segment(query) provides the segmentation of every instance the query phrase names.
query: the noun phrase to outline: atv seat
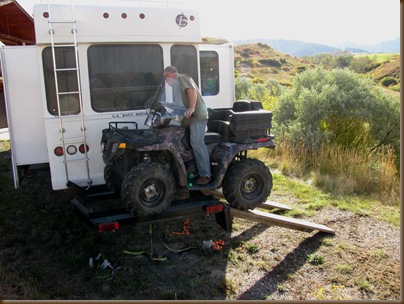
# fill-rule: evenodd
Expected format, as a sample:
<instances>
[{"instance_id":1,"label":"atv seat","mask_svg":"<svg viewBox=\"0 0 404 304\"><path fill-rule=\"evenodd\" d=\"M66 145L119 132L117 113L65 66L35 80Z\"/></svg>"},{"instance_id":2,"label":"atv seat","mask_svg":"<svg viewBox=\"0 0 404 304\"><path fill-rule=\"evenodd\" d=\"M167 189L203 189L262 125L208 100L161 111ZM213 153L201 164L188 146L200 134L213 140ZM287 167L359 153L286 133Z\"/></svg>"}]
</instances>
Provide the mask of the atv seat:
<instances>
[{"instance_id":1,"label":"atv seat","mask_svg":"<svg viewBox=\"0 0 404 304\"><path fill-rule=\"evenodd\" d=\"M224 138L220 133L216 132L212 132L208 131L209 132L205 132L205 135L204 140L205 144L214 143L219 143L224 141Z\"/></svg>"},{"instance_id":2,"label":"atv seat","mask_svg":"<svg viewBox=\"0 0 404 304\"><path fill-rule=\"evenodd\" d=\"M230 109L220 110L215 110L208 108L209 118L207 126L209 131L205 135L205 143L206 141L207 134L216 133L220 135L221 137L220 141L229 141L230 137L229 127L230 123L229 121L231 116L234 112ZM210 134L211 139L209 141L213 140L213 136ZM219 139L216 135L216 140ZM212 142L218 142L214 141Z\"/></svg>"},{"instance_id":3,"label":"atv seat","mask_svg":"<svg viewBox=\"0 0 404 304\"><path fill-rule=\"evenodd\" d=\"M232 108L234 112L241 112L259 110L263 110L263 107L261 102L260 101L252 100L237 100L239 101L234 102L233 107L234 108Z\"/></svg>"}]
</instances>

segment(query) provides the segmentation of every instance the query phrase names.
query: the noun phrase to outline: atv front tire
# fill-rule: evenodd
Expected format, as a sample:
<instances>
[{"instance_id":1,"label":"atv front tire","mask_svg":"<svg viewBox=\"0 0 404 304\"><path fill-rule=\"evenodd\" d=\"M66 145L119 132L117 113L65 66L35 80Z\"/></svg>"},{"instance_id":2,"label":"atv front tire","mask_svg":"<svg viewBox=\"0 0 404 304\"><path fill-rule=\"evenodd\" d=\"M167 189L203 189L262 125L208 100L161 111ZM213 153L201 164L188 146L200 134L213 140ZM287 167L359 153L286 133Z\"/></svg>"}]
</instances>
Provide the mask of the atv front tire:
<instances>
[{"instance_id":1,"label":"atv front tire","mask_svg":"<svg viewBox=\"0 0 404 304\"><path fill-rule=\"evenodd\" d=\"M143 163L132 168L131 171L126 174L122 183L121 197L123 202L130 211L140 216L146 216L159 214L169 207L174 199L175 191L175 181L170 171L160 164L152 163Z\"/></svg>"},{"instance_id":2,"label":"atv front tire","mask_svg":"<svg viewBox=\"0 0 404 304\"><path fill-rule=\"evenodd\" d=\"M239 161L233 161L228 168L223 181L223 193L225 198L231 206L241 210L253 209L264 202L270 194L272 189L272 176L267 166L259 160L246 158Z\"/></svg>"}]
</instances>

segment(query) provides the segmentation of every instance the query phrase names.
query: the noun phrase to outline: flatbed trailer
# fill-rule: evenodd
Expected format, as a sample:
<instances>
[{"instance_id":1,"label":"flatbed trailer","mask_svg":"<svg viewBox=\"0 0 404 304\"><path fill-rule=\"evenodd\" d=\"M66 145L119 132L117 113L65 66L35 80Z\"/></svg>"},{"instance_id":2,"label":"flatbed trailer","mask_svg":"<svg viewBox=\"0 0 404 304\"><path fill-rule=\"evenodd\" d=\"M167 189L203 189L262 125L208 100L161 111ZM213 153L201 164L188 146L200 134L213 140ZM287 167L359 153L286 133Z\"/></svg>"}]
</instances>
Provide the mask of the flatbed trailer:
<instances>
[{"instance_id":1,"label":"flatbed trailer","mask_svg":"<svg viewBox=\"0 0 404 304\"><path fill-rule=\"evenodd\" d=\"M200 194L196 193L187 199L173 201L171 207L167 208L163 213L156 215L144 217L138 217L134 215L119 204L120 196L103 187L92 187L87 190L69 181L68 187L75 197L72 202L75 213L89 225L101 232L119 229L122 225L150 224L154 224L181 218L198 215L203 216L214 214L217 223L226 231L231 231L231 227L230 214L227 206L221 201L211 195Z\"/></svg>"},{"instance_id":2,"label":"flatbed trailer","mask_svg":"<svg viewBox=\"0 0 404 304\"><path fill-rule=\"evenodd\" d=\"M119 206L119 196L106 188L98 187L92 187L87 190L69 181L68 187L73 193L75 197L72 201L73 206L76 214L92 227L96 228L100 232L118 230L122 225L153 224L161 223L166 221L184 218L191 216L203 216L214 215L216 223L228 232L232 232L232 226L233 218L237 217L261 223L270 226L278 226L290 229L309 232L316 230L334 235L334 230L324 225L314 223L304 220L297 219L257 210L239 210L228 205L224 200L220 191L206 191L202 192L196 191L189 199L177 200L173 201L171 206L162 213L157 215L144 217L137 217L127 210ZM291 210L291 208L283 204L268 201L257 207L264 209L276 209ZM97 210L100 206L104 209Z\"/></svg>"}]
</instances>

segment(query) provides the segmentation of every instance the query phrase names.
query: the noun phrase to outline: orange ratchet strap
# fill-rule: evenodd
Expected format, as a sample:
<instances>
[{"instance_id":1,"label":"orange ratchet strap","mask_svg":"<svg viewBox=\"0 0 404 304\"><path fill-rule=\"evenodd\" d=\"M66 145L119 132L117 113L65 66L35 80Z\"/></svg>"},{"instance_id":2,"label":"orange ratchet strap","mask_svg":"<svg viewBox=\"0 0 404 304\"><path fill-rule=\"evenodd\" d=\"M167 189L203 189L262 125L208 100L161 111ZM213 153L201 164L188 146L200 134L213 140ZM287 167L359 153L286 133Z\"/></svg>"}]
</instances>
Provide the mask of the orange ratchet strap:
<instances>
[{"instance_id":1,"label":"orange ratchet strap","mask_svg":"<svg viewBox=\"0 0 404 304\"><path fill-rule=\"evenodd\" d=\"M173 232L170 234L181 235L187 235L189 234L189 230L188 230L190 227L190 222L189 217L184 223L183 227L183 231L181 232Z\"/></svg>"},{"instance_id":2,"label":"orange ratchet strap","mask_svg":"<svg viewBox=\"0 0 404 304\"><path fill-rule=\"evenodd\" d=\"M217 240L219 241L214 241L214 250L219 250L224 246L225 242L222 240Z\"/></svg>"}]
</instances>

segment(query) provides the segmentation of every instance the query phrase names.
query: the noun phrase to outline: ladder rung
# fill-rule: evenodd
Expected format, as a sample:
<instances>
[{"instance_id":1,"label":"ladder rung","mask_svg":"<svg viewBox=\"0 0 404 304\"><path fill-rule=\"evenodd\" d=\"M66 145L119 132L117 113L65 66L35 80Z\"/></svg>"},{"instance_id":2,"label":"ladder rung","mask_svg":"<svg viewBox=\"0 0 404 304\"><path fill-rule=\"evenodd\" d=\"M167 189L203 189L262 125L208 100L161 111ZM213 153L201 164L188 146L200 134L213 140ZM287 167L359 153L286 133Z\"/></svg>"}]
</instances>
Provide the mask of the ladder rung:
<instances>
[{"instance_id":1,"label":"ladder rung","mask_svg":"<svg viewBox=\"0 0 404 304\"><path fill-rule=\"evenodd\" d=\"M56 23L54 24L72 24L77 22L73 20L71 21L48 21L48 23L52 24Z\"/></svg>"},{"instance_id":2,"label":"ladder rung","mask_svg":"<svg viewBox=\"0 0 404 304\"><path fill-rule=\"evenodd\" d=\"M54 49L55 48L62 47L76 47L77 45L73 43L74 44L53 44Z\"/></svg>"},{"instance_id":3,"label":"ladder rung","mask_svg":"<svg viewBox=\"0 0 404 304\"><path fill-rule=\"evenodd\" d=\"M65 163L80 162L84 162L89 161L89 158L82 158L78 159L69 159L63 162Z\"/></svg>"},{"instance_id":4,"label":"ladder rung","mask_svg":"<svg viewBox=\"0 0 404 304\"><path fill-rule=\"evenodd\" d=\"M55 69L53 70L57 72L68 71L77 71L80 69L78 68L63 68L59 69Z\"/></svg>"},{"instance_id":5,"label":"ladder rung","mask_svg":"<svg viewBox=\"0 0 404 304\"><path fill-rule=\"evenodd\" d=\"M79 94L82 92L78 91L73 91L71 92L60 92L56 94L61 95L66 95L75 94Z\"/></svg>"},{"instance_id":6,"label":"ladder rung","mask_svg":"<svg viewBox=\"0 0 404 304\"><path fill-rule=\"evenodd\" d=\"M88 139L85 137L73 137L69 138L66 138L60 139L65 142L68 141L70 143L84 143L85 139Z\"/></svg>"}]
</instances>

